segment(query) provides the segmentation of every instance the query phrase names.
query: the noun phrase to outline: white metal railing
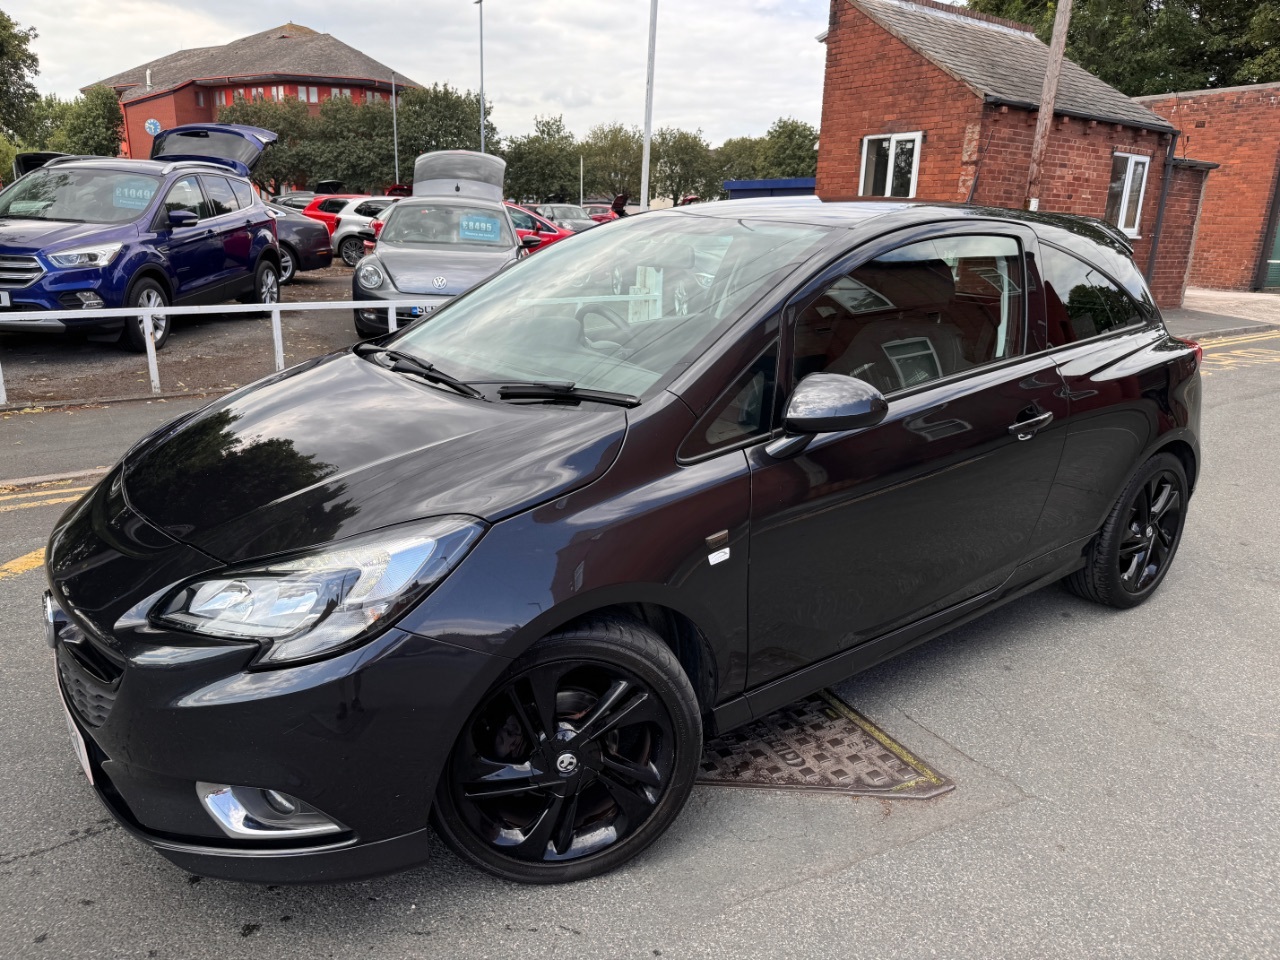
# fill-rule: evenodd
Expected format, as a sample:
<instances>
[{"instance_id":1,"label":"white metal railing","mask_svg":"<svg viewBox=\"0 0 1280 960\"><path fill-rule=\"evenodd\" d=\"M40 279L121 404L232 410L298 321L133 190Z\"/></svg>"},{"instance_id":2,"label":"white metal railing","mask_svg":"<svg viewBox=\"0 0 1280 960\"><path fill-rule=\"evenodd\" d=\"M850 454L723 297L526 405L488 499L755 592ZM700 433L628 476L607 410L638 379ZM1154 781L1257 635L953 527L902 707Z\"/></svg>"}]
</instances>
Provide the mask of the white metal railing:
<instances>
[{"instance_id":1,"label":"white metal railing","mask_svg":"<svg viewBox=\"0 0 1280 960\"><path fill-rule=\"evenodd\" d=\"M222 315L270 312L271 320L275 370L279 371L285 368L281 313L327 310L386 310L390 331L397 330L396 309L423 306L422 300L398 300L334 301L297 303L255 304L231 304L154 308L124 308L54 311L5 311L0 316L4 321L82 319L90 312L96 317L141 319L145 332L146 356L152 395L161 394L157 355L154 343L153 316ZM8 401L2 365L0 368L0 405ZM40 327L33 325L32 332L40 332Z\"/></svg>"}]
</instances>

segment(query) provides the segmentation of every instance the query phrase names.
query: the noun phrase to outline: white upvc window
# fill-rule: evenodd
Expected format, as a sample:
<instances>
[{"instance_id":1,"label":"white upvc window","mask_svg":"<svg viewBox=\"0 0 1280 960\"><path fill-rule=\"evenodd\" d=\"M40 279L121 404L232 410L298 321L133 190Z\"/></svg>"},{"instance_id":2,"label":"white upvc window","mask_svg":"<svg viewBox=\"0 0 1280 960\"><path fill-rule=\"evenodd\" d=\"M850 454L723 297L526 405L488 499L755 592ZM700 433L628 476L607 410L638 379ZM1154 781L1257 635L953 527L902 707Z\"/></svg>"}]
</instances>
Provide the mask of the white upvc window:
<instances>
[{"instance_id":1,"label":"white upvc window","mask_svg":"<svg viewBox=\"0 0 1280 960\"><path fill-rule=\"evenodd\" d=\"M862 149L862 162L859 195L869 197L893 197L910 198L916 195L918 173L923 132L915 132L864 137Z\"/></svg>"},{"instance_id":2,"label":"white upvc window","mask_svg":"<svg viewBox=\"0 0 1280 960\"><path fill-rule=\"evenodd\" d=\"M1117 152L1113 154L1111 181L1109 187L1105 219L1118 227L1129 237L1136 238L1140 236L1141 215L1150 164L1150 157Z\"/></svg>"},{"instance_id":3,"label":"white upvc window","mask_svg":"<svg viewBox=\"0 0 1280 960\"><path fill-rule=\"evenodd\" d=\"M318 87L314 86L308 86L306 89L307 92L306 97L306 102L311 103L319 103ZM300 86L300 92L302 89Z\"/></svg>"},{"instance_id":4,"label":"white upvc window","mask_svg":"<svg viewBox=\"0 0 1280 960\"><path fill-rule=\"evenodd\" d=\"M283 101L285 98L285 87L282 85L275 85L270 88L271 92L271 99L277 101Z\"/></svg>"}]
</instances>

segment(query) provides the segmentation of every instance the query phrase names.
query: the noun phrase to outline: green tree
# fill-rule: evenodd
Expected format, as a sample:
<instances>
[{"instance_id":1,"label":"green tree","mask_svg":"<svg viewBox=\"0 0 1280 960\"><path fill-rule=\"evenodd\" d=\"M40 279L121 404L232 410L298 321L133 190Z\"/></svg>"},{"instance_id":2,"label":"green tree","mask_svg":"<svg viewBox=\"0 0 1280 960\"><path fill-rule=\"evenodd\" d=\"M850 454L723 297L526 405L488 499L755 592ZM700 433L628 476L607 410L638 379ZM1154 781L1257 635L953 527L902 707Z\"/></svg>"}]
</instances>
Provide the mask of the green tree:
<instances>
[{"instance_id":1,"label":"green tree","mask_svg":"<svg viewBox=\"0 0 1280 960\"><path fill-rule=\"evenodd\" d=\"M507 193L518 200L531 199L540 201L550 196L576 197L577 191L579 149L573 134L566 128L562 116L550 117L535 117L535 131L531 134L510 139L502 152L508 166L506 171Z\"/></svg>"},{"instance_id":2,"label":"green tree","mask_svg":"<svg viewBox=\"0 0 1280 960\"><path fill-rule=\"evenodd\" d=\"M763 154L764 138L747 136L727 139L721 146L714 151L716 165L722 180L749 180L762 178L764 167Z\"/></svg>"},{"instance_id":3,"label":"green tree","mask_svg":"<svg viewBox=\"0 0 1280 960\"><path fill-rule=\"evenodd\" d=\"M653 135L651 147L651 167L652 189L655 196L668 196L676 204L687 194L703 195L719 195L718 171L713 161L712 151L700 130L692 132L664 126Z\"/></svg>"},{"instance_id":4,"label":"green tree","mask_svg":"<svg viewBox=\"0 0 1280 960\"><path fill-rule=\"evenodd\" d=\"M335 179L343 181L349 192L372 191L394 183L394 163L391 106L386 100L360 105L343 97L322 102L315 132L302 148L307 166L315 179Z\"/></svg>"},{"instance_id":5,"label":"green tree","mask_svg":"<svg viewBox=\"0 0 1280 960\"><path fill-rule=\"evenodd\" d=\"M61 123L49 140L49 148L60 152L113 157L118 155L123 135L123 116L116 93L110 88L98 85L88 89L85 94L68 103Z\"/></svg>"},{"instance_id":6,"label":"green tree","mask_svg":"<svg viewBox=\"0 0 1280 960\"><path fill-rule=\"evenodd\" d=\"M611 200L619 194L625 194L629 197L638 197L642 160L642 134L638 127L614 123L594 126L579 145L584 164L585 192L589 195L602 195Z\"/></svg>"},{"instance_id":7,"label":"green tree","mask_svg":"<svg viewBox=\"0 0 1280 960\"><path fill-rule=\"evenodd\" d=\"M62 100L52 93L35 99L28 112L25 127L21 134L21 147L31 150L48 150L55 149L52 145L59 132L66 122L72 108L72 102Z\"/></svg>"},{"instance_id":8,"label":"green tree","mask_svg":"<svg viewBox=\"0 0 1280 960\"><path fill-rule=\"evenodd\" d=\"M38 56L30 49L30 43L38 36L34 28L23 28L0 10L0 133L15 144L23 134L28 121L28 113L39 98L34 82L39 66Z\"/></svg>"},{"instance_id":9,"label":"green tree","mask_svg":"<svg viewBox=\"0 0 1280 960\"><path fill-rule=\"evenodd\" d=\"M1131 96L1280 80L1280 2L1272 0L1076 0L1068 37L1067 55L1079 65ZM1030 24L1045 43L1051 36L1056 5L1052 0L969 0L970 8Z\"/></svg>"},{"instance_id":10,"label":"green tree","mask_svg":"<svg viewBox=\"0 0 1280 960\"><path fill-rule=\"evenodd\" d=\"M248 101L238 97L232 105L222 108L218 116L220 122L245 124L269 130L277 134L278 141L266 150L253 171L253 180L266 192L277 195L288 185L304 187L312 180L310 145L318 135L319 120L312 117L306 105L295 98L288 98L283 101Z\"/></svg>"},{"instance_id":11,"label":"green tree","mask_svg":"<svg viewBox=\"0 0 1280 960\"><path fill-rule=\"evenodd\" d=\"M16 146L3 136L0 136L0 184L6 184L10 179L14 160L18 151Z\"/></svg>"},{"instance_id":12,"label":"green tree","mask_svg":"<svg viewBox=\"0 0 1280 960\"><path fill-rule=\"evenodd\" d=\"M429 88L407 88L401 92L397 106L397 119L402 179L407 182L411 179L414 159L420 154L440 150L458 149L479 150L480 97L471 91L462 92L446 84L436 84ZM486 104L486 151L498 152L500 144L497 129L488 118L492 108Z\"/></svg>"},{"instance_id":13,"label":"green tree","mask_svg":"<svg viewBox=\"0 0 1280 960\"><path fill-rule=\"evenodd\" d=\"M818 130L810 124L791 118L779 118L769 129L761 145L760 156L763 177L772 178L812 177L816 175Z\"/></svg>"}]
</instances>

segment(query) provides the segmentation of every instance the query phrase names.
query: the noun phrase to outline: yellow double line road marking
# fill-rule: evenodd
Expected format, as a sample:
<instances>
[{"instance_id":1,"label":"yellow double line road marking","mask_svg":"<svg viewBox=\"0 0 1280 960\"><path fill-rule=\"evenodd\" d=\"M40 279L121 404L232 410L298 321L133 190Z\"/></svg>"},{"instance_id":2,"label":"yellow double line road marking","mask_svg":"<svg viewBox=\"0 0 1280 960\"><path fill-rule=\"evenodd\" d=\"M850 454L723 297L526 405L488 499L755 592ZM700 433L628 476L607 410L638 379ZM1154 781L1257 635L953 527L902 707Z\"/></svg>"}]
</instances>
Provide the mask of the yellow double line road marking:
<instances>
[{"instance_id":1,"label":"yellow double line road marking","mask_svg":"<svg viewBox=\"0 0 1280 960\"><path fill-rule=\"evenodd\" d=\"M45 548L40 548L32 552L8 562L0 566L0 581L17 576L39 567L43 564L45 555Z\"/></svg>"},{"instance_id":2,"label":"yellow double line road marking","mask_svg":"<svg viewBox=\"0 0 1280 960\"><path fill-rule=\"evenodd\" d=\"M1228 346L1243 343L1252 343L1280 338L1280 331L1272 330L1238 336L1216 339L1207 339L1200 341L1201 346L1206 352L1224 346Z\"/></svg>"},{"instance_id":3,"label":"yellow double line road marking","mask_svg":"<svg viewBox=\"0 0 1280 960\"><path fill-rule=\"evenodd\" d=\"M79 494L92 488L88 486L70 488L46 489L0 496L0 514L22 509L68 503L79 499Z\"/></svg>"}]
</instances>

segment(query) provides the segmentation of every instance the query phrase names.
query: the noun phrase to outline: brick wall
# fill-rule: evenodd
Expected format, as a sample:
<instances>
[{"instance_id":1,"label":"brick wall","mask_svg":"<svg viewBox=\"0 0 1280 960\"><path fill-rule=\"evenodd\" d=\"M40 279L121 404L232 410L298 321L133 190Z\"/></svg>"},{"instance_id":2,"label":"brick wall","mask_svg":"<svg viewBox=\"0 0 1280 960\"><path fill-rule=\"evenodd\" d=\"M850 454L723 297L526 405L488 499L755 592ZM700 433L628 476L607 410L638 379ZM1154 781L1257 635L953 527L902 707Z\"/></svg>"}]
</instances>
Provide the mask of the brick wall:
<instances>
[{"instance_id":1,"label":"brick wall","mask_svg":"<svg viewBox=\"0 0 1280 960\"><path fill-rule=\"evenodd\" d=\"M1206 190L1206 184L1212 184L1217 174L1201 168L1175 165L1171 171L1162 236L1150 285L1157 304L1164 308L1181 306L1199 242L1197 231L1203 229L1202 199ZM1150 250L1148 245L1146 253L1138 263L1145 270Z\"/></svg>"},{"instance_id":2,"label":"brick wall","mask_svg":"<svg viewBox=\"0 0 1280 960\"><path fill-rule=\"evenodd\" d=\"M925 59L844 0L832 0L816 188L817 195L828 200L852 199L858 196L863 139L868 135L924 131L916 197L935 200L964 201L969 188L962 172L962 159L976 144L982 116L982 101L967 87Z\"/></svg>"},{"instance_id":3,"label":"brick wall","mask_svg":"<svg viewBox=\"0 0 1280 960\"><path fill-rule=\"evenodd\" d=\"M1221 164L1208 179L1191 278L1192 285L1223 289L1245 290L1254 288L1258 263L1272 241L1266 234L1280 163L1280 84L1264 84L1255 86L1142 98L1139 102L1172 122L1187 140L1184 151L1189 155Z\"/></svg>"}]
</instances>

